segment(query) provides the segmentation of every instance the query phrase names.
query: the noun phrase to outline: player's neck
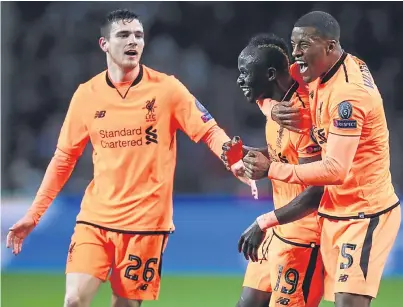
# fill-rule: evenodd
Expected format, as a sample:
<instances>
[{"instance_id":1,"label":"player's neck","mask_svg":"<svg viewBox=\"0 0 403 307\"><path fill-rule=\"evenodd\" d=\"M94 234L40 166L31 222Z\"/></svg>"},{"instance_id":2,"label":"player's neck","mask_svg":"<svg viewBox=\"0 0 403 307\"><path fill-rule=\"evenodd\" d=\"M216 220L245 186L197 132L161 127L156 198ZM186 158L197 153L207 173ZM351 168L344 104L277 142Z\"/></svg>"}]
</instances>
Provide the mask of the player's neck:
<instances>
[{"instance_id":1,"label":"player's neck","mask_svg":"<svg viewBox=\"0 0 403 307\"><path fill-rule=\"evenodd\" d=\"M277 101L281 101L284 97L293 84L294 82L290 75L286 74L282 75L279 75L277 78L277 85L274 90L273 97L273 99Z\"/></svg>"},{"instance_id":2,"label":"player's neck","mask_svg":"<svg viewBox=\"0 0 403 307\"><path fill-rule=\"evenodd\" d=\"M329 58L329 62L324 73L325 74L339 61L342 56L344 51L343 50L339 44L339 46L335 48L337 49L333 51Z\"/></svg>"},{"instance_id":3,"label":"player's neck","mask_svg":"<svg viewBox=\"0 0 403 307\"><path fill-rule=\"evenodd\" d=\"M125 82L132 81L136 79L140 71L140 64L139 64L134 68L129 70L125 70L119 67L115 64L109 64L108 62L108 71L109 77L113 83L120 83Z\"/></svg>"}]
</instances>

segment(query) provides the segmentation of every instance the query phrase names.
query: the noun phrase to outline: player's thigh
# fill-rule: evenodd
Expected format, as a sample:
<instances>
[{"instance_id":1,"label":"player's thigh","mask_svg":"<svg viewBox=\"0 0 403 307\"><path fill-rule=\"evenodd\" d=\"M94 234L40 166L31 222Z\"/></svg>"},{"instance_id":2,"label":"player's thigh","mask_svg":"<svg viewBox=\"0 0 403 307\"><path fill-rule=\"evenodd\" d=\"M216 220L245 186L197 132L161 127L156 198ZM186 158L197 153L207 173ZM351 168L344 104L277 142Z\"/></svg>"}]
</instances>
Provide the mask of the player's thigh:
<instances>
[{"instance_id":1,"label":"player's thigh","mask_svg":"<svg viewBox=\"0 0 403 307\"><path fill-rule=\"evenodd\" d=\"M337 229L339 235L335 237L335 247L339 252L337 263L335 263L336 269L335 284L333 289L334 293L347 293L375 298L377 295L384 267L392 247L395 241L400 226L401 218L400 205L389 212L373 218L359 220L339 221L340 225Z\"/></svg>"},{"instance_id":2,"label":"player's thigh","mask_svg":"<svg viewBox=\"0 0 403 307\"><path fill-rule=\"evenodd\" d=\"M317 307L319 304L323 295L324 278L323 275L323 265L321 256L318 245L302 244L296 244L275 236L271 245L269 256L272 261L270 270L271 282L273 290L270 305L271 307L280 306Z\"/></svg>"},{"instance_id":3,"label":"player's thigh","mask_svg":"<svg viewBox=\"0 0 403 307\"><path fill-rule=\"evenodd\" d=\"M323 219L325 218L321 218L322 229L321 234L321 239L320 250L323 262L324 270L324 299L330 301L334 301L334 288L336 281L335 281L337 269L337 263L339 255L339 251L337 247L334 246L334 238L335 234L334 229L337 229L338 221Z\"/></svg>"},{"instance_id":4,"label":"player's thigh","mask_svg":"<svg viewBox=\"0 0 403 307\"><path fill-rule=\"evenodd\" d=\"M271 296L271 292L264 291L252 288L247 287L243 286L241 294L239 301L237 302L236 307L268 307L270 300Z\"/></svg>"},{"instance_id":5,"label":"player's thigh","mask_svg":"<svg viewBox=\"0 0 403 307\"><path fill-rule=\"evenodd\" d=\"M259 248L258 253L258 261L256 262L249 261L245 274L243 283L243 287L262 291L268 293L272 293L270 274L270 260L268 257L269 250L273 236L272 231L268 231L263 242Z\"/></svg>"},{"instance_id":6,"label":"player's thigh","mask_svg":"<svg viewBox=\"0 0 403 307\"><path fill-rule=\"evenodd\" d=\"M138 300L131 300L124 298L122 298L113 293L112 294L111 307L140 307L142 303L142 301Z\"/></svg>"},{"instance_id":7,"label":"player's thigh","mask_svg":"<svg viewBox=\"0 0 403 307\"><path fill-rule=\"evenodd\" d=\"M66 274L71 273L78 273L87 274L103 281L107 279L112 264L114 253L114 249L107 237L108 233L104 230L85 224L77 224L73 233L68 253L66 267Z\"/></svg>"},{"instance_id":8,"label":"player's thigh","mask_svg":"<svg viewBox=\"0 0 403 307\"><path fill-rule=\"evenodd\" d=\"M90 306L91 302L99 287L102 282L101 280L93 276L87 274L79 273L67 273L66 276L66 290L64 304L65 307L85 307Z\"/></svg>"},{"instance_id":9,"label":"player's thigh","mask_svg":"<svg viewBox=\"0 0 403 307\"><path fill-rule=\"evenodd\" d=\"M119 234L114 239L115 249L115 259L110 278L111 285L113 293L118 297L130 300L154 300L158 299L160 288L160 284L162 265L163 252L167 243L168 238L167 234L144 235L140 234Z\"/></svg>"}]
</instances>

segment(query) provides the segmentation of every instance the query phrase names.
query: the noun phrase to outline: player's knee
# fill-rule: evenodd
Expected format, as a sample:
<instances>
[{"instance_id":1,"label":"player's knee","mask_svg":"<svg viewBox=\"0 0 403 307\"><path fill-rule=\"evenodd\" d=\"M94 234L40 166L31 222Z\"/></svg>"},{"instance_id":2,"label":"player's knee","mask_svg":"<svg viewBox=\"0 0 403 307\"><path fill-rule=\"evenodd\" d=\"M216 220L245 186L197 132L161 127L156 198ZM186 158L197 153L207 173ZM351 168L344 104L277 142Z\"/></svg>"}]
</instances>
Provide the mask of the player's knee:
<instances>
[{"instance_id":1,"label":"player's knee","mask_svg":"<svg viewBox=\"0 0 403 307\"><path fill-rule=\"evenodd\" d=\"M140 300L131 300L120 297L113 293L112 296L112 300L111 307L140 307L142 303L142 301Z\"/></svg>"},{"instance_id":2,"label":"player's knee","mask_svg":"<svg viewBox=\"0 0 403 307\"><path fill-rule=\"evenodd\" d=\"M367 296L348 293L336 293L335 298L335 307L369 307L371 302L371 297Z\"/></svg>"},{"instance_id":3,"label":"player's knee","mask_svg":"<svg viewBox=\"0 0 403 307\"><path fill-rule=\"evenodd\" d=\"M85 301L83 297L80 297L80 295L76 293L67 293L65 297L64 307L85 307Z\"/></svg>"}]
</instances>

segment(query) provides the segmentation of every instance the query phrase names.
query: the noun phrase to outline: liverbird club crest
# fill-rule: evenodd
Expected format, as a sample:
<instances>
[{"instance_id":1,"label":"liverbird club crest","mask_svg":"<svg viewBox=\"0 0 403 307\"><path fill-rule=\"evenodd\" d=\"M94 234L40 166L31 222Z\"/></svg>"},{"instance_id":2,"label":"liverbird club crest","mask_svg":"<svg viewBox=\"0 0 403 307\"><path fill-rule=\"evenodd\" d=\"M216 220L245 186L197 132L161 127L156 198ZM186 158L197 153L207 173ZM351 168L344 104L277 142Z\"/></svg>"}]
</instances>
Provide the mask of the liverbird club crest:
<instances>
[{"instance_id":1,"label":"liverbird club crest","mask_svg":"<svg viewBox=\"0 0 403 307\"><path fill-rule=\"evenodd\" d=\"M156 103L156 99L154 98L150 100L147 100L145 106L142 108L147 110L146 116L145 117L147 122L152 122L156 121L155 107L156 108L157 108Z\"/></svg>"}]
</instances>

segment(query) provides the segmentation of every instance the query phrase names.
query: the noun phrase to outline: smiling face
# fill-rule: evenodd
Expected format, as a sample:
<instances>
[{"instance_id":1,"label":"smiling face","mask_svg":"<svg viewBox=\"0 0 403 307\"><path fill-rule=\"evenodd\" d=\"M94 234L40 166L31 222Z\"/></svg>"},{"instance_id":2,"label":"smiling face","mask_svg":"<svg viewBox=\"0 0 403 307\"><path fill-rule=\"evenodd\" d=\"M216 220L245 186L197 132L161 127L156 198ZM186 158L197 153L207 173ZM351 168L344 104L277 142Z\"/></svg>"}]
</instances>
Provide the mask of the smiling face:
<instances>
[{"instance_id":1,"label":"smiling face","mask_svg":"<svg viewBox=\"0 0 403 307\"><path fill-rule=\"evenodd\" d=\"M300 72L303 78L304 82L309 83L315 80L323 74L326 73L329 67L329 57L330 51L334 49L336 42L335 40L328 40L319 36L313 27L294 27L291 38L291 42L293 50L293 55L295 59L296 63L298 63L300 67Z\"/></svg>"},{"instance_id":2,"label":"smiling face","mask_svg":"<svg viewBox=\"0 0 403 307\"><path fill-rule=\"evenodd\" d=\"M118 20L110 24L109 37L100 37L99 43L101 48L107 55L109 61L111 61L121 68L126 70L135 68L139 64L144 48L144 31L142 25L137 18L131 20Z\"/></svg>"},{"instance_id":3,"label":"smiling face","mask_svg":"<svg viewBox=\"0 0 403 307\"><path fill-rule=\"evenodd\" d=\"M240 74L237 80L238 85L249 102L253 103L260 98L265 97L271 97L273 90L273 82L268 79L273 79L268 72L274 69L267 66L263 56L263 52L254 47L246 47L241 53L238 58L238 67ZM275 78L275 68L274 70L274 80Z\"/></svg>"}]
</instances>

